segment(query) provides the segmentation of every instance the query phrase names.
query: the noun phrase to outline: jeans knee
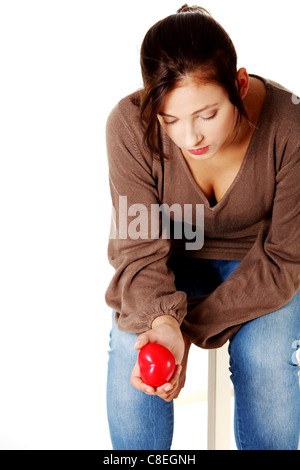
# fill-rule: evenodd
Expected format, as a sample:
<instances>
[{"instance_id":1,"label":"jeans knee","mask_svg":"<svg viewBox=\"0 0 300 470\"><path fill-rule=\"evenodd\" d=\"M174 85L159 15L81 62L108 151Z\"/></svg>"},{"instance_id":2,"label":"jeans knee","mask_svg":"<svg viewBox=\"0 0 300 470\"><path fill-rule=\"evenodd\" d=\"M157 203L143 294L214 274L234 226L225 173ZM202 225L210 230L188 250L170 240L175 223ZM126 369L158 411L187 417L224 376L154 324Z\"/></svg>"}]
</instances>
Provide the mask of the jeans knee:
<instances>
[{"instance_id":1,"label":"jeans knee","mask_svg":"<svg viewBox=\"0 0 300 470\"><path fill-rule=\"evenodd\" d=\"M230 368L232 381L237 380L242 380L246 383L256 383L257 385L261 382L265 387L269 381L271 388L276 383L283 383L292 385L300 369L300 340L295 340L288 342L281 343L278 341L272 341L269 337L258 343L248 342L232 342L229 349L230 355Z\"/></svg>"},{"instance_id":2,"label":"jeans knee","mask_svg":"<svg viewBox=\"0 0 300 470\"><path fill-rule=\"evenodd\" d=\"M241 378L242 377L244 381L248 378L250 379L255 376L258 378L259 375L265 375L265 369L270 369L272 366L272 361L268 361L265 354L260 350L245 345L242 347L238 348L238 351L235 351L236 348L230 348L230 366L231 376L232 380Z\"/></svg>"}]
</instances>

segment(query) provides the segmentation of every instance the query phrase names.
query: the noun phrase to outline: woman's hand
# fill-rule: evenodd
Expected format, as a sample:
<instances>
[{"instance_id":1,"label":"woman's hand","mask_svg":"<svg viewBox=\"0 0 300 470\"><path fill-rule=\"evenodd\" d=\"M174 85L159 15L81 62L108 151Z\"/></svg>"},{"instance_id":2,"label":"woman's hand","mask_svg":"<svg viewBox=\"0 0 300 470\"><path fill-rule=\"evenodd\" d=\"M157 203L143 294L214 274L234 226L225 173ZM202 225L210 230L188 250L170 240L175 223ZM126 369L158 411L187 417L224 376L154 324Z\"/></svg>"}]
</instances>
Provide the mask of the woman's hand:
<instances>
[{"instance_id":1,"label":"woman's hand","mask_svg":"<svg viewBox=\"0 0 300 470\"><path fill-rule=\"evenodd\" d=\"M170 401L178 396L182 387L184 386L185 378L185 370L187 361L187 357L190 344L187 339L183 339L178 322L174 318L169 315L165 315L156 318L152 324L152 328L138 337L136 342L135 349L139 350L149 342L161 344L169 349L175 357L176 365L175 373L169 382L159 387L155 388L148 385L143 382L140 376L140 369L137 361L131 375L131 384L139 390L151 395L157 395L166 401Z\"/></svg>"},{"instance_id":2,"label":"woman's hand","mask_svg":"<svg viewBox=\"0 0 300 470\"><path fill-rule=\"evenodd\" d=\"M181 369L176 386L175 385L167 396L166 401L170 401L177 398L185 384L186 378L186 373L188 358L189 351L190 349L191 343L188 338L184 335L183 334L183 338L185 347L184 354L181 365Z\"/></svg>"}]
</instances>

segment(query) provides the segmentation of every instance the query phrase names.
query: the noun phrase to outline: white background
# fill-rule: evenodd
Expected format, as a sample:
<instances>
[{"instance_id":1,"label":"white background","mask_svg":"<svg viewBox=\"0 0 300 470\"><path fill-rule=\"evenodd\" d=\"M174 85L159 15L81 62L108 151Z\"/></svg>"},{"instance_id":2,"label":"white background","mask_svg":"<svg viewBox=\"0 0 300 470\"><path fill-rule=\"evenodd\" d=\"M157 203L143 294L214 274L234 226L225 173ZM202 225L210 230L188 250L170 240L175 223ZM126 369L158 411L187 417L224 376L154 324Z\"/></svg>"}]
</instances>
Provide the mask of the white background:
<instances>
[{"instance_id":1,"label":"white background","mask_svg":"<svg viewBox=\"0 0 300 470\"><path fill-rule=\"evenodd\" d=\"M104 301L104 294L112 273L106 259L110 217L110 201L105 146L105 121L110 110L120 98L141 86L139 63L139 48L144 35L150 26L163 17L173 13L184 3L179 0L115 0L110 2L87 0L0 0L0 7L0 275L0 449L110 449L110 444L106 421L105 388L108 341L111 313ZM239 58L239 66L245 66L249 72L272 78L299 95L299 0L254 0L247 2L232 0L206 0L201 3L227 30L235 43ZM181 433L194 432L190 421Z\"/></svg>"}]
</instances>

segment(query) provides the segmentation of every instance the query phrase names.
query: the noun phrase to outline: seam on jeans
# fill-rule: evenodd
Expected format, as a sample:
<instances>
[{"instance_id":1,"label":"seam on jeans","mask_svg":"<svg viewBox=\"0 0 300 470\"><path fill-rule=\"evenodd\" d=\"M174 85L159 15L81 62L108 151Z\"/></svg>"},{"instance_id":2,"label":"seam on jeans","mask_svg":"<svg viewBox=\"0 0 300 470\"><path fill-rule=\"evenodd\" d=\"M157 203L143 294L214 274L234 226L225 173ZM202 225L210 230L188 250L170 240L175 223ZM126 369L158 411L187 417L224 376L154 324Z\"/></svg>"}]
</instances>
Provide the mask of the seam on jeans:
<instances>
[{"instance_id":1,"label":"seam on jeans","mask_svg":"<svg viewBox=\"0 0 300 470\"><path fill-rule=\"evenodd\" d=\"M240 429L240 422L238 409L237 402L235 402L235 415L236 413L235 420L235 425L236 437L235 435L237 445L239 450L243 450L243 445L241 440Z\"/></svg>"},{"instance_id":2,"label":"seam on jeans","mask_svg":"<svg viewBox=\"0 0 300 470\"><path fill-rule=\"evenodd\" d=\"M160 398L154 395L150 396L149 397L149 417L151 421L152 427L153 436L154 448L157 449L157 444L161 444L157 438L156 420L155 417L157 414L155 411L157 399L161 399ZM168 419L170 413L170 428L173 430L170 432L170 436L167 443L167 439L165 439L166 443L168 444L165 446L169 448L165 450L170 450L172 444L174 428L174 411L172 402L170 402L166 405L168 409ZM162 437L160 437L161 441ZM158 446L161 447L161 445Z\"/></svg>"}]
</instances>

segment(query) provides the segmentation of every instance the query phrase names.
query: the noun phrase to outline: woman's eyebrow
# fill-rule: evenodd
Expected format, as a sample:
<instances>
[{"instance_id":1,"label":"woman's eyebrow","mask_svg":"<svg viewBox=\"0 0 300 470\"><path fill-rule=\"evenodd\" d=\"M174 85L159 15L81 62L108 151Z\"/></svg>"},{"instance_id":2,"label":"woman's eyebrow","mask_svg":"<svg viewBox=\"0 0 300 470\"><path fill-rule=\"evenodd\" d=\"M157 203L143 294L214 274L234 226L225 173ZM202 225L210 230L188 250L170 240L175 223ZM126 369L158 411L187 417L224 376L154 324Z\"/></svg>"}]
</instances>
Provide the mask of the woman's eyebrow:
<instances>
[{"instance_id":1,"label":"woman's eyebrow","mask_svg":"<svg viewBox=\"0 0 300 470\"><path fill-rule=\"evenodd\" d=\"M208 109L217 105L219 103L215 103L211 105L208 105L192 113L192 116L198 113L200 113ZM172 115L161 112L157 113L161 116L173 118L178 119L177 117Z\"/></svg>"}]
</instances>

